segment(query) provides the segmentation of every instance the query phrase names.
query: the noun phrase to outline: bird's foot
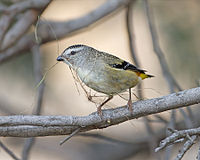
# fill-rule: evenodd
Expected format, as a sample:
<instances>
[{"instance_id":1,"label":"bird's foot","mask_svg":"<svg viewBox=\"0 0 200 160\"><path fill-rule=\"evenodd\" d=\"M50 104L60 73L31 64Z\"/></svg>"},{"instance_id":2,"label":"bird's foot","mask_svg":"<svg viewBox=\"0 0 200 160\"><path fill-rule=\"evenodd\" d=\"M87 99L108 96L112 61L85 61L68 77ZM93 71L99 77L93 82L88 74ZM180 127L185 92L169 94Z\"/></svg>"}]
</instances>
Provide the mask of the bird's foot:
<instances>
[{"instance_id":1,"label":"bird's foot","mask_svg":"<svg viewBox=\"0 0 200 160\"><path fill-rule=\"evenodd\" d=\"M131 114L133 114L132 102L131 99L129 99L127 105L128 108Z\"/></svg>"},{"instance_id":2,"label":"bird's foot","mask_svg":"<svg viewBox=\"0 0 200 160\"><path fill-rule=\"evenodd\" d=\"M103 116L101 108L103 106L99 106L97 109L97 112L101 119L102 119Z\"/></svg>"}]
</instances>

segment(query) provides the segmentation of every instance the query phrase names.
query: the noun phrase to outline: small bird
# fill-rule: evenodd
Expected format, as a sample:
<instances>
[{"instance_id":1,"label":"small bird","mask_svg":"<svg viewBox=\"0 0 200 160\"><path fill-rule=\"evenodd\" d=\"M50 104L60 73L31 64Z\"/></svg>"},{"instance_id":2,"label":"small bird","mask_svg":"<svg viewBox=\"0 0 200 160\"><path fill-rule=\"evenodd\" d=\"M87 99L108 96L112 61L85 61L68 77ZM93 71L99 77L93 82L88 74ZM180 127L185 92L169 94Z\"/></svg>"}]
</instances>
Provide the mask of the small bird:
<instances>
[{"instance_id":1,"label":"small bird","mask_svg":"<svg viewBox=\"0 0 200 160\"><path fill-rule=\"evenodd\" d=\"M154 77L153 75L147 75L145 70L139 69L133 65L115 56L105 52L99 51L89 46L83 45L77 44L79 45L73 45L65 49L61 55L57 57L57 61L63 61L73 69L77 74L83 83L87 86L98 92L108 95L108 97L103 103L98 106L97 111L100 116L102 116L102 112L101 107L113 98L113 96L123 92L129 89L129 99L127 104L130 111L132 113L131 89L139 83L142 79Z\"/></svg>"}]
</instances>

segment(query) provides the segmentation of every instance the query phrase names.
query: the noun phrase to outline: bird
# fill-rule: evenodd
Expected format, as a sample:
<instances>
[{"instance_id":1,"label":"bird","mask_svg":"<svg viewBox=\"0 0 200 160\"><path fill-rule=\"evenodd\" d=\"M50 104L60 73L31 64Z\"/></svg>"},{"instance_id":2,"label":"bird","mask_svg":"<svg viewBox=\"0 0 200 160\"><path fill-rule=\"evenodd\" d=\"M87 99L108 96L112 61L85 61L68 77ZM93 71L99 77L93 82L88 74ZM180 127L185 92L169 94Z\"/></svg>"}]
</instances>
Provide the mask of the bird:
<instances>
[{"instance_id":1,"label":"bird","mask_svg":"<svg viewBox=\"0 0 200 160\"><path fill-rule=\"evenodd\" d=\"M81 44L77 44L68 47L63 51L61 55L57 57L57 61L61 61L67 64L71 68L75 71L78 76L83 83L90 88L96 91L104 94L108 96L106 100L101 103L97 108L97 113L102 117L102 112L101 107L113 98L113 96L126 91L129 90L129 99L127 104L128 108L131 113L133 112L132 106L131 93L131 88L135 87L141 80L148 78L154 77L153 75L145 74L146 70L140 69L135 66L134 65L111 54L101 51L89 46Z\"/></svg>"}]
</instances>

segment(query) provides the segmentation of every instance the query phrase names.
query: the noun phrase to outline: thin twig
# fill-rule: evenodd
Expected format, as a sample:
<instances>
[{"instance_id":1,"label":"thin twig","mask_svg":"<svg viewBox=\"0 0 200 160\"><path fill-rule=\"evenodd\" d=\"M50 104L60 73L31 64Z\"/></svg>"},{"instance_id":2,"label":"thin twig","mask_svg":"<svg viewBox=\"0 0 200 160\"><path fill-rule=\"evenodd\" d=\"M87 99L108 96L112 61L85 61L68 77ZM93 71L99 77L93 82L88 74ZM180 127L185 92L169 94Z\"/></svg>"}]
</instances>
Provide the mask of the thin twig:
<instances>
[{"instance_id":1,"label":"thin twig","mask_svg":"<svg viewBox=\"0 0 200 160\"><path fill-rule=\"evenodd\" d=\"M130 142L122 141L124 140L114 139L113 137L109 137L105 135L102 135L98 133L81 133L76 136L78 136L89 137L98 139L103 140L107 142L109 142L119 144L132 145L136 145L134 143ZM139 141L139 142L143 143L140 141Z\"/></svg>"},{"instance_id":2,"label":"thin twig","mask_svg":"<svg viewBox=\"0 0 200 160\"><path fill-rule=\"evenodd\" d=\"M60 145L64 144L65 142L78 133L79 133L79 132L81 128L80 126L79 128L78 128L75 130L68 136L66 138L60 142Z\"/></svg>"},{"instance_id":3,"label":"thin twig","mask_svg":"<svg viewBox=\"0 0 200 160\"><path fill-rule=\"evenodd\" d=\"M193 136L192 135L191 140L189 139L185 142L182 149L181 148L181 152L180 150L176 158L174 159L177 160L181 160L185 154L191 147L194 143L197 138L197 136Z\"/></svg>"},{"instance_id":4,"label":"thin twig","mask_svg":"<svg viewBox=\"0 0 200 160\"><path fill-rule=\"evenodd\" d=\"M166 135L169 136L169 132L168 132L170 128L170 131L174 130L175 126L176 118L176 112L177 111L173 110L172 109L171 114L170 120L167 126ZM172 145L168 146L167 146L165 150L165 160L169 160L171 158L171 154L173 147Z\"/></svg>"},{"instance_id":5,"label":"thin twig","mask_svg":"<svg viewBox=\"0 0 200 160\"><path fill-rule=\"evenodd\" d=\"M149 137L149 142L148 142L151 153L156 159L160 160L161 159L159 154L157 154L154 152L154 148L156 147L158 139L156 138L158 137L156 137L151 125L150 125L149 121L147 117L144 117L144 121L147 133Z\"/></svg>"},{"instance_id":6,"label":"thin twig","mask_svg":"<svg viewBox=\"0 0 200 160\"><path fill-rule=\"evenodd\" d=\"M199 160L200 160L200 141L199 144L198 153L196 159Z\"/></svg>"},{"instance_id":7,"label":"thin twig","mask_svg":"<svg viewBox=\"0 0 200 160\"><path fill-rule=\"evenodd\" d=\"M168 124L168 121L166 119L159 115L154 115L154 117L158 119L159 122L163 122L164 124Z\"/></svg>"},{"instance_id":8,"label":"thin twig","mask_svg":"<svg viewBox=\"0 0 200 160\"><path fill-rule=\"evenodd\" d=\"M187 142L184 147L186 146L187 149L187 147L191 147L190 144L191 146L194 142L194 139L195 141L197 135L200 135L200 127L191 129L176 131L172 134L160 142L159 147L158 146L155 150L156 152L164 148L169 145L173 144L173 143L178 141L176 140L179 140L183 138L184 138L190 141L190 142L191 143ZM182 152L181 150L181 152L185 153L186 149L185 151L185 147ZM190 137L191 136L193 137ZM191 138L188 138L189 137Z\"/></svg>"},{"instance_id":9,"label":"thin twig","mask_svg":"<svg viewBox=\"0 0 200 160\"><path fill-rule=\"evenodd\" d=\"M9 149L0 141L0 145L11 157L15 160L19 160L21 159L17 158L17 156Z\"/></svg>"},{"instance_id":10,"label":"thin twig","mask_svg":"<svg viewBox=\"0 0 200 160\"><path fill-rule=\"evenodd\" d=\"M184 119L184 122L187 128L189 128L194 127L194 126L190 118L185 112L184 110L180 108L179 110L181 113Z\"/></svg>"}]
</instances>

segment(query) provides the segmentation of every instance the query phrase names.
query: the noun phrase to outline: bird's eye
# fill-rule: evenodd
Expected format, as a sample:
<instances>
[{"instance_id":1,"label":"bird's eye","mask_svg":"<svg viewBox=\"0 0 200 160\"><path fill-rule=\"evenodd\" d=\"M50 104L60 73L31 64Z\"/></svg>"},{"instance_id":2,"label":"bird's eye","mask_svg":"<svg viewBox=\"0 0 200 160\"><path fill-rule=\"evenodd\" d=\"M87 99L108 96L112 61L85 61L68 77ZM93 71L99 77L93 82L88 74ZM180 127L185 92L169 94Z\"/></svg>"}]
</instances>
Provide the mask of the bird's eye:
<instances>
[{"instance_id":1,"label":"bird's eye","mask_svg":"<svg viewBox=\"0 0 200 160\"><path fill-rule=\"evenodd\" d=\"M71 55L75 55L77 53L75 51L71 51Z\"/></svg>"}]
</instances>

